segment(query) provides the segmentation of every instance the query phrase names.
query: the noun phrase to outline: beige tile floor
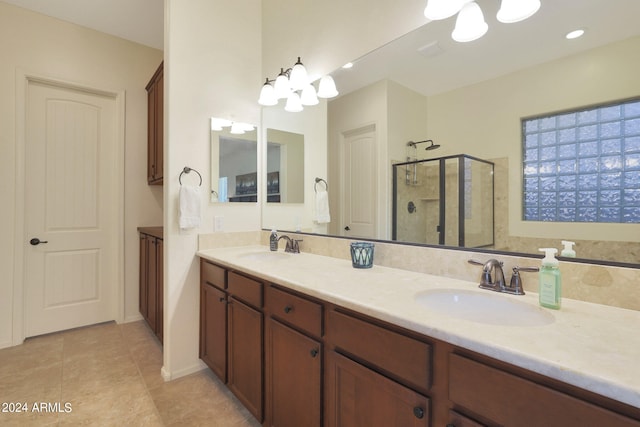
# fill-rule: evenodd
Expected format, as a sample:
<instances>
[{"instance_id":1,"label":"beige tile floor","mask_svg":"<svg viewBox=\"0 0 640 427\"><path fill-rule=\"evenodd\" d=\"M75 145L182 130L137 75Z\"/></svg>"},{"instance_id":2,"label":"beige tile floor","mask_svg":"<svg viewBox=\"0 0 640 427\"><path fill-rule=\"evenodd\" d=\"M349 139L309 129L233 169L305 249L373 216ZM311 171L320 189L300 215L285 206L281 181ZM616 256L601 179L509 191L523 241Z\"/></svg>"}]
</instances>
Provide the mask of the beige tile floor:
<instances>
[{"instance_id":1,"label":"beige tile floor","mask_svg":"<svg viewBox=\"0 0 640 427\"><path fill-rule=\"evenodd\" d=\"M0 350L0 426L211 426L256 427L260 425L217 378L208 369L170 382L164 382L160 374L162 363L162 347L143 321L119 325L113 322L27 339L23 345ZM26 412L16 412L17 407L22 408L26 402ZM33 410L39 408L41 403L46 404L42 411Z\"/></svg>"}]
</instances>

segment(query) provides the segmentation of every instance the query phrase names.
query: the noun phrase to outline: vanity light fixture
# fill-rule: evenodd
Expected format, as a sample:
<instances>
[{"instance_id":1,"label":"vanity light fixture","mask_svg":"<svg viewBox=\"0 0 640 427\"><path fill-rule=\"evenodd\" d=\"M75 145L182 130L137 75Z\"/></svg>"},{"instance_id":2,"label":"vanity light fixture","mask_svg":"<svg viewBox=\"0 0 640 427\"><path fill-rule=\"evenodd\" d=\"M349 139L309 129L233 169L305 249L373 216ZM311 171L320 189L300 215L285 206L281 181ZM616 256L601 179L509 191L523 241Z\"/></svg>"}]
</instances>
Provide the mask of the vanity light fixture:
<instances>
[{"instance_id":1,"label":"vanity light fixture","mask_svg":"<svg viewBox=\"0 0 640 427\"><path fill-rule=\"evenodd\" d=\"M243 134L250 131L254 130L255 128L252 124L240 122L234 122L226 119L211 117L211 131L221 131L225 128L231 127L230 133L235 134Z\"/></svg>"},{"instance_id":2,"label":"vanity light fixture","mask_svg":"<svg viewBox=\"0 0 640 427\"><path fill-rule=\"evenodd\" d=\"M298 112L303 110L304 106L310 106L319 104L318 97L325 98L331 98L338 95L333 79L329 76L322 77L320 81L318 91L314 88L313 83L299 57L293 67L287 69L281 68L279 75L274 79L266 78L260 93L258 104L265 106L272 106L277 105L280 99L286 99L285 110L291 112Z\"/></svg>"},{"instance_id":3,"label":"vanity light fixture","mask_svg":"<svg viewBox=\"0 0 640 427\"><path fill-rule=\"evenodd\" d=\"M454 15L458 14L452 37L455 41L462 42L467 42L475 40L483 36L488 31L488 26L484 19L482 12L478 4L473 0L428 0L424 13L427 18L431 20L438 20L445 19ZM497 14L498 21L505 23L515 23L526 19L530 17L538 11L541 5L540 0L501 0L501 6Z\"/></svg>"}]
</instances>

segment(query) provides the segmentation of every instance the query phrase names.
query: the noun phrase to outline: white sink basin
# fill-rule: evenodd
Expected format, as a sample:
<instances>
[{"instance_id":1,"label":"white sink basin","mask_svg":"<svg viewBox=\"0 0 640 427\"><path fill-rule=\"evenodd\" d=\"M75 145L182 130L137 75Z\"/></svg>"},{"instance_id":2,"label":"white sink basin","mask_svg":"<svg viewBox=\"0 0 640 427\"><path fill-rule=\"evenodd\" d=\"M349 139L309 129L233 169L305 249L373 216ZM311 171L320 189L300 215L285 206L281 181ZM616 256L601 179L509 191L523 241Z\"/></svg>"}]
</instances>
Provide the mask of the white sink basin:
<instances>
[{"instance_id":1,"label":"white sink basin","mask_svg":"<svg viewBox=\"0 0 640 427\"><path fill-rule=\"evenodd\" d=\"M267 251L255 251L251 252L248 252L238 255L238 257L258 261L272 261L289 258L293 255L285 252Z\"/></svg>"},{"instance_id":2,"label":"white sink basin","mask_svg":"<svg viewBox=\"0 0 640 427\"><path fill-rule=\"evenodd\" d=\"M460 290L452 289L434 289L416 294L415 298L416 302L431 311L442 315L475 322L505 326L541 326L553 323L555 319L552 314L542 308L528 304L500 294L489 291Z\"/></svg>"}]
</instances>

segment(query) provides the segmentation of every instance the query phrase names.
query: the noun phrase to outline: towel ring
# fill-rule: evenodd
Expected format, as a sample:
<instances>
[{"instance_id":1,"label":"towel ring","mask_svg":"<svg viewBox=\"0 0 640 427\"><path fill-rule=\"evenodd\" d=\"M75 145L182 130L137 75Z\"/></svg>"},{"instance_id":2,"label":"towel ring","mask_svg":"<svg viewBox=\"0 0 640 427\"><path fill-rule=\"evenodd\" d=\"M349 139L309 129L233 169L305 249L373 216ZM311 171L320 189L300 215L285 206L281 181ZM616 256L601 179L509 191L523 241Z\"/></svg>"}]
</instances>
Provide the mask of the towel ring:
<instances>
[{"instance_id":1,"label":"towel ring","mask_svg":"<svg viewBox=\"0 0 640 427\"><path fill-rule=\"evenodd\" d=\"M199 186L203 185L202 184L202 177L200 173L198 171L187 166L185 166L179 176L179 181L180 185L182 185L181 178L183 174L187 174L193 171L199 176L200 181Z\"/></svg>"},{"instance_id":2,"label":"towel ring","mask_svg":"<svg viewBox=\"0 0 640 427\"><path fill-rule=\"evenodd\" d=\"M320 182L324 183L325 189L326 190L328 190L328 185L326 181L324 179L316 177L315 179L314 190L317 194L317 186Z\"/></svg>"}]
</instances>

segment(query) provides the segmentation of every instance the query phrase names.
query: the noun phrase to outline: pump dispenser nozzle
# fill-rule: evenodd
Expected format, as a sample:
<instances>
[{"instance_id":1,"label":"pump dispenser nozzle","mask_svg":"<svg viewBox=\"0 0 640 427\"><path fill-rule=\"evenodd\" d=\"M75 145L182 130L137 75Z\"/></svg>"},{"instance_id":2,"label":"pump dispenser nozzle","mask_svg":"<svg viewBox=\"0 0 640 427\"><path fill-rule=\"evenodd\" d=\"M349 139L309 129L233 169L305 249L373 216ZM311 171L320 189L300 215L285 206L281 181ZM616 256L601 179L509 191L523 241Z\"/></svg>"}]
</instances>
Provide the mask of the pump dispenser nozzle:
<instances>
[{"instance_id":1,"label":"pump dispenser nozzle","mask_svg":"<svg viewBox=\"0 0 640 427\"><path fill-rule=\"evenodd\" d=\"M558 260L555 258L555 254L557 254L557 249L553 248L540 248L539 251L544 252L545 252L545 256L542 261L542 265L545 266L556 266L556 268L559 264Z\"/></svg>"},{"instance_id":2,"label":"pump dispenser nozzle","mask_svg":"<svg viewBox=\"0 0 640 427\"><path fill-rule=\"evenodd\" d=\"M575 242L569 241L564 241L564 240L560 242L564 245L564 249L561 252L561 256L566 257L576 257L576 253L574 249L573 250L573 245L575 245Z\"/></svg>"}]
</instances>

